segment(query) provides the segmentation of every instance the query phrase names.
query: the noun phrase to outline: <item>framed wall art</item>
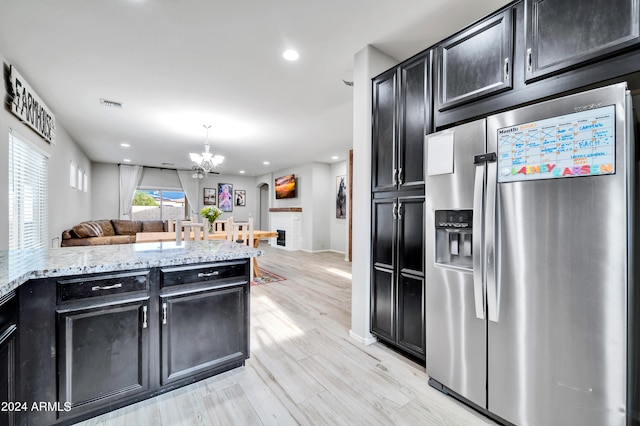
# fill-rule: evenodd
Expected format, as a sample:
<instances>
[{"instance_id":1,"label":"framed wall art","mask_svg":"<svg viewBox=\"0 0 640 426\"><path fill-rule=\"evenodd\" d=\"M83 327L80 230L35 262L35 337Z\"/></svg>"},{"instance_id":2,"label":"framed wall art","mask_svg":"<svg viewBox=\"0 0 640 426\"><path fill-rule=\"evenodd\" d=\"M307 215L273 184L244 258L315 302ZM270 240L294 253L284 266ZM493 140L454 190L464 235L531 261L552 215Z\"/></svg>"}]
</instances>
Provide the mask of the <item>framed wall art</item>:
<instances>
[{"instance_id":1,"label":"framed wall art","mask_svg":"<svg viewBox=\"0 0 640 426\"><path fill-rule=\"evenodd\" d=\"M233 192L233 185L226 183L218 183L218 207L224 212L229 212L233 211L233 204L232 200Z\"/></svg>"},{"instance_id":2,"label":"framed wall art","mask_svg":"<svg viewBox=\"0 0 640 426\"><path fill-rule=\"evenodd\" d=\"M238 190L234 191L234 197L235 203L234 201L235 206L246 206L246 190Z\"/></svg>"},{"instance_id":3,"label":"framed wall art","mask_svg":"<svg viewBox=\"0 0 640 426\"><path fill-rule=\"evenodd\" d=\"M346 185L346 176L336 176L336 218L341 219L346 219L346 198L347 194Z\"/></svg>"},{"instance_id":4,"label":"framed wall art","mask_svg":"<svg viewBox=\"0 0 640 426\"><path fill-rule=\"evenodd\" d=\"M216 192L215 188L204 188L203 191L203 203L205 206L208 205L216 205Z\"/></svg>"}]
</instances>

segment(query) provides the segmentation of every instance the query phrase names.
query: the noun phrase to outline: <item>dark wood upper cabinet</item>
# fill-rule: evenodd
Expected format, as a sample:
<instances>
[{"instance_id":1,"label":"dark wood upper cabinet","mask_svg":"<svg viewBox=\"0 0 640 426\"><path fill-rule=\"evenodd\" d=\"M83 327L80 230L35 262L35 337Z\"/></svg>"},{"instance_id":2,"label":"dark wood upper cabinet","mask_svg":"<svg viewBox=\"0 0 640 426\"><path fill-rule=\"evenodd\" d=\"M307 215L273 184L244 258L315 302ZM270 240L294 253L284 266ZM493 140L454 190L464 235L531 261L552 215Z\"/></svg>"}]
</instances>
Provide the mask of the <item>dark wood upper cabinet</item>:
<instances>
[{"instance_id":1,"label":"dark wood upper cabinet","mask_svg":"<svg viewBox=\"0 0 640 426\"><path fill-rule=\"evenodd\" d=\"M442 42L437 49L438 95L438 110L443 110L512 88L513 80L512 66L513 44L513 35L512 10L509 8Z\"/></svg>"},{"instance_id":2,"label":"dark wood upper cabinet","mask_svg":"<svg viewBox=\"0 0 640 426\"><path fill-rule=\"evenodd\" d=\"M429 121L427 116L428 110L429 67L430 55L422 55L410 61L399 67L400 90L399 109L399 138L397 159L398 163L397 182L400 188L406 189L424 186L424 178L423 155L424 139Z\"/></svg>"},{"instance_id":3,"label":"dark wood upper cabinet","mask_svg":"<svg viewBox=\"0 0 640 426\"><path fill-rule=\"evenodd\" d=\"M423 190L424 186L423 153L424 137L430 124L429 101L431 51L427 51L382 74L373 80L372 167L372 188L374 192L405 190L414 189Z\"/></svg>"},{"instance_id":4,"label":"dark wood upper cabinet","mask_svg":"<svg viewBox=\"0 0 640 426\"><path fill-rule=\"evenodd\" d=\"M397 100L396 91L397 87L396 78L396 70L394 69L382 75L373 81L373 133L372 138L373 142L372 153L373 162L372 167L372 186L374 191L392 190L396 188L395 176L396 152L395 146L397 137L396 130L396 104Z\"/></svg>"},{"instance_id":5,"label":"dark wood upper cabinet","mask_svg":"<svg viewBox=\"0 0 640 426\"><path fill-rule=\"evenodd\" d=\"M579 65L640 44L640 0L525 0L526 66L525 78L529 81Z\"/></svg>"}]
</instances>

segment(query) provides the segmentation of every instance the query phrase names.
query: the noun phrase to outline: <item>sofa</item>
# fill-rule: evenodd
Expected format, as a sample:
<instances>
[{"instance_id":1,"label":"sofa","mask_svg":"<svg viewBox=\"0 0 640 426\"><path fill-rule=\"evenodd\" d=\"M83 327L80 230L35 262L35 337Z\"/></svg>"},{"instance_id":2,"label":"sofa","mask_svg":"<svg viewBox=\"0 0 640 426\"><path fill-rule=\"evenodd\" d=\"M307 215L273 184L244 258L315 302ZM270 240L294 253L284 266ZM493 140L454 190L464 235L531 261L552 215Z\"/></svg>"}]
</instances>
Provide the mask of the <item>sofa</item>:
<instances>
[{"instance_id":1,"label":"sofa","mask_svg":"<svg viewBox=\"0 0 640 426\"><path fill-rule=\"evenodd\" d=\"M121 244L136 243L136 234L140 232L166 232L168 229L168 221L152 220L145 220L143 221L133 220L101 219L103 220L86 221L79 224L70 229L63 231L61 241L61 247L101 245Z\"/></svg>"}]
</instances>

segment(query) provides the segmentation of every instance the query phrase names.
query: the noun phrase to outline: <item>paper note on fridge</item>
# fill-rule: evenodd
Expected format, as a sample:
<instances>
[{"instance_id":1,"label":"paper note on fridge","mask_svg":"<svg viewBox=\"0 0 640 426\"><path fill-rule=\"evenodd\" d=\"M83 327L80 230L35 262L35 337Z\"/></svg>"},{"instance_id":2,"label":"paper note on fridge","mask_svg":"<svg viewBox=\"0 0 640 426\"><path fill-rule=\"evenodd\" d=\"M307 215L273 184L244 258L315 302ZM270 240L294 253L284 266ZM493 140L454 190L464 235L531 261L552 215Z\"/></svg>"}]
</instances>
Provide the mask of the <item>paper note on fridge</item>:
<instances>
[{"instance_id":1,"label":"paper note on fridge","mask_svg":"<svg viewBox=\"0 0 640 426\"><path fill-rule=\"evenodd\" d=\"M444 132L425 136L427 148L427 174L430 176L434 175L449 174L454 173L454 131L446 131Z\"/></svg>"},{"instance_id":2,"label":"paper note on fridge","mask_svg":"<svg viewBox=\"0 0 640 426\"><path fill-rule=\"evenodd\" d=\"M504 128L498 129L498 166L499 170L498 181L502 183L518 181L615 174L615 106L606 106L593 109Z\"/></svg>"}]
</instances>

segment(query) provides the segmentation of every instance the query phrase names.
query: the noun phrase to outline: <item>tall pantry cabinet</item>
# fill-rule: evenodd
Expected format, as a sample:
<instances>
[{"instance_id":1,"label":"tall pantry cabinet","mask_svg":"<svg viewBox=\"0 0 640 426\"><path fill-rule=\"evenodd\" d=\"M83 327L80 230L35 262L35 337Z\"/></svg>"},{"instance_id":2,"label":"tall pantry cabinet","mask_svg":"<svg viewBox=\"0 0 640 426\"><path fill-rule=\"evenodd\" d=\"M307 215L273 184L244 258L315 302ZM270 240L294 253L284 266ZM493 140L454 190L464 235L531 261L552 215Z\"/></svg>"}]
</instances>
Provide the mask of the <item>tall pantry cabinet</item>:
<instances>
[{"instance_id":1,"label":"tall pantry cabinet","mask_svg":"<svg viewBox=\"0 0 640 426\"><path fill-rule=\"evenodd\" d=\"M430 130L431 68L431 51L426 51L375 78L373 84L372 139L372 260L371 289L371 333L381 340L417 358L425 360L425 327L424 222L424 136Z\"/></svg>"}]
</instances>

